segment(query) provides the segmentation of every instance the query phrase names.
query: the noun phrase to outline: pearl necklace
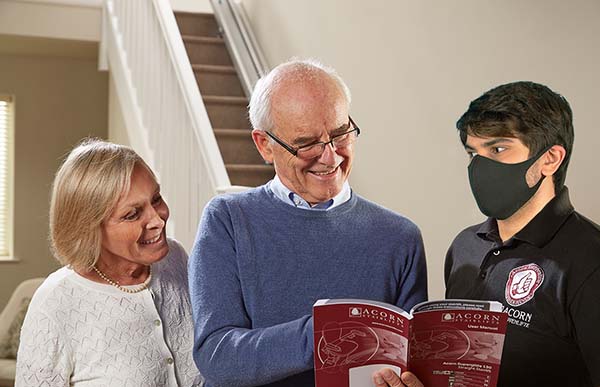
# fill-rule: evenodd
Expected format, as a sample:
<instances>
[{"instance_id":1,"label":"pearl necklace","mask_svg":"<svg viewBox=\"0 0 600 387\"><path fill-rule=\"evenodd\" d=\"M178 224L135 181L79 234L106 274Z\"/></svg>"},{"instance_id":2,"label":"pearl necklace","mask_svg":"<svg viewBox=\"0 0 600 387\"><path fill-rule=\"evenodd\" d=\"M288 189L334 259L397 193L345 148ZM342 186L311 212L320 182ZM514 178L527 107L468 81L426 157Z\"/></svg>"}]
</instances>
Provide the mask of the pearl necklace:
<instances>
[{"instance_id":1,"label":"pearl necklace","mask_svg":"<svg viewBox=\"0 0 600 387\"><path fill-rule=\"evenodd\" d=\"M96 273L105 281L109 284L115 287L124 292L132 294L140 292L148 288L148 286L151 280L152 274L151 266L148 266L149 272L147 279L143 283L139 284L137 288L129 288L122 286L117 282L111 279L107 276L95 266L93 268Z\"/></svg>"}]
</instances>

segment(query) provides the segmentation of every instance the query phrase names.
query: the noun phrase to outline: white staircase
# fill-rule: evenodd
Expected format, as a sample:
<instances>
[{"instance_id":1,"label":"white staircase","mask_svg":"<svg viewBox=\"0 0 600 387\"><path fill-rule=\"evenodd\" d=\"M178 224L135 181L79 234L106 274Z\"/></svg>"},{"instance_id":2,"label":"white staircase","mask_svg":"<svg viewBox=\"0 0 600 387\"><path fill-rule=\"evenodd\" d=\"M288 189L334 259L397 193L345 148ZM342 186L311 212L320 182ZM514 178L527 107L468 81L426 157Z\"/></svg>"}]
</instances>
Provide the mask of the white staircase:
<instances>
[{"instance_id":1,"label":"white staircase","mask_svg":"<svg viewBox=\"0 0 600 387\"><path fill-rule=\"evenodd\" d=\"M100 62L102 67L109 70L115 81L117 94L132 147L145 159L158 176L162 191L171 209L171 219L169 223L169 234L181 241L187 249L191 248L203 207L214 195L224 192L236 191L245 188L231 186L215 137L178 29L174 15L168 3L163 0L106 0L103 9L103 31Z\"/></svg>"}]
</instances>

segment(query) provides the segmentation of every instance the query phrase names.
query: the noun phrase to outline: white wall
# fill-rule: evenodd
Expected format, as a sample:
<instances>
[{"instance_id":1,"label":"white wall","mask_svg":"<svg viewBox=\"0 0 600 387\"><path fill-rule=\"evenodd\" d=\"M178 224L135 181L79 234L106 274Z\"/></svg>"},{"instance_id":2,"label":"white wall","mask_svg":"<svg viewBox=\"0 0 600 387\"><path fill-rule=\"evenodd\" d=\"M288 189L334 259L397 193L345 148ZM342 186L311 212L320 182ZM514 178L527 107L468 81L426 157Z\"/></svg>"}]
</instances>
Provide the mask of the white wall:
<instances>
[{"instance_id":1,"label":"white wall","mask_svg":"<svg viewBox=\"0 0 600 387\"><path fill-rule=\"evenodd\" d=\"M74 0L70 2L63 0L26 1L20 0L0 0L0 34L63 39L86 41L99 41L101 28L101 10L98 0Z\"/></svg>"},{"instance_id":2,"label":"white wall","mask_svg":"<svg viewBox=\"0 0 600 387\"><path fill-rule=\"evenodd\" d=\"M189 12L204 13L213 13L212 7L210 4L209 0L170 0L171 5L174 11L180 11Z\"/></svg>"},{"instance_id":3,"label":"white wall","mask_svg":"<svg viewBox=\"0 0 600 387\"><path fill-rule=\"evenodd\" d=\"M596 0L530 0L482 1L478 0L444 1L330 0L312 1L276 0L244 0L243 3L268 62L272 66L293 56L316 57L336 68L349 85L353 93L352 116L363 131L357 147L357 156L351 182L357 192L413 219L422 229L428 254L430 298L444 297L443 263L446 250L455 235L464 227L482 220L471 194L466 173L467 160L453 125L471 101L495 85L517 80L531 80L543 83L567 97L574 111L576 140L567 183L576 209L600 223L600 176L595 156L600 140L595 114L600 97L600 3Z\"/></svg>"},{"instance_id":4,"label":"white wall","mask_svg":"<svg viewBox=\"0 0 600 387\"><path fill-rule=\"evenodd\" d=\"M0 0L0 34L74 40L96 42L100 41L102 5L103 0ZM170 0L172 8L176 11L208 13L213 13L209 0Z\"/></svg>"}]
</instances>

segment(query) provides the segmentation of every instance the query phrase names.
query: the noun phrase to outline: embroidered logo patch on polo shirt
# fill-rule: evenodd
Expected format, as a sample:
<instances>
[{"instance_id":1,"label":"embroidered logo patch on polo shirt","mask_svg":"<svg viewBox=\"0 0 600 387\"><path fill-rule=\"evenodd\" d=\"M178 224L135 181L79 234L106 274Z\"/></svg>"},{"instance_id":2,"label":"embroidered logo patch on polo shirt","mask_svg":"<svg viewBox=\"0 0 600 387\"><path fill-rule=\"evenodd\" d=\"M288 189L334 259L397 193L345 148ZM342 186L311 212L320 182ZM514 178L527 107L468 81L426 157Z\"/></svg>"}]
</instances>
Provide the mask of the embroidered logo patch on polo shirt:
<instances>
[{"instance_id":1,"label":"embroidered logo patch on polo shirt","mask_svg":"<svg viewBox=\"0 0 600 387\"><path fill-rule=\"evenodd\" d=\"M508 304L512 306L518 306L527 302L533 298L535 292L543 282L544 278L544 272L537 264L528 264L511 270L506 284L505 297Z\"/></svg>"}]
</instances>

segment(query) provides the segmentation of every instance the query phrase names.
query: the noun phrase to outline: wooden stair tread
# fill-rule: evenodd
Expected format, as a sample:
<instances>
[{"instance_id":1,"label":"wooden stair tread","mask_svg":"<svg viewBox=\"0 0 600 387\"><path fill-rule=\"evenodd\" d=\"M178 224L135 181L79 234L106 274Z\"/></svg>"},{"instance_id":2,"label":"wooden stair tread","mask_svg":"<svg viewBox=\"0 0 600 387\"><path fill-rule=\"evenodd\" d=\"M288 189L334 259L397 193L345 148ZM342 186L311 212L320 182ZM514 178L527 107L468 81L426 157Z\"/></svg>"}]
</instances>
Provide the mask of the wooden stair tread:
<instances>
[{"instance_id":1,"label":"wooden stair tread","mask_svg":"<svg viewBox=\"0 0 600 387\"><path fill-rule=\"evenodd\" d=\"M219 37L196 36L194 35L182 35L182 39L184 42L191 43L198 43L215 44L219 44L224 45L224 39Z\"/></svg>"},{"instance_id":2,"label":"wooden stair tread","mask_svg":"<svg viewBox=\"0 0 600 387\"><path fill-rule=\"evenodd\" d=\"M209 72L214 73L233 74L237 74L235 68L232 66L220 65L198 64L192 64L192 69L195 71Z\"/></svg>"},{"instance_id":3,"label":"wooden stair tread","mask_svg":"<svg viewBox=\"0 0 600 387\"><path fill-rule=\"evenodd\" d=\"M245 95L236 70L232 62L220 29L213 14L202 14L186 12L177 12L175 17L199 88L222 156L232 185L241 186L257 186L263 184L273 178L275 171L273 166L265 164L253 143L247 109L248 100Z\"/></svg>"},{"instance_id":4,"label":"wooden stair tread","mask_svg":"<svg viewBox=\"0 0 600 387\"><path fill-rule=\"evenodd\" d=\"M255 171L260 172L266 172L274 170L274 168L272 165L264 164L226 164L226 168L230 170L241 172L243 171L247 172L251 172Z\"/></svg>"},{"instance_id":5,"label":"wooden stair tread","mask_svg":"<svg viewBox=\"0 0 600 387\"><path fill-rule=\"evenodd\" d=\"M251 138L251 132L253 132L249 129L232 129L218 128L213 129L213 130L217 135L225 137L240 137L247 138L245 137Z\"/></svg>"},{"instance_id":6,"label":"wooden stair tread","mask_svg":"<svg viewBox=\"0 0 600 387\"><path fill-rule=\"evenodd\" d=\"M182 11L175 11L174 14L177 15L187 16L201 18L214 19L215 17L213 13L194 12Z\"/></svg>"},{"instance_id":7,"label":"wooden stair tread","mask_svg":"<svg viewBox=\"0 0 600 387\"><path fill-rule=\"evenodd\" d=\"M208 95L204 95L203 99L205 103L214 103L232 105L247 105L248 101L246 97L234 96L224 96Z\"/></svg>"}]
</instances>

